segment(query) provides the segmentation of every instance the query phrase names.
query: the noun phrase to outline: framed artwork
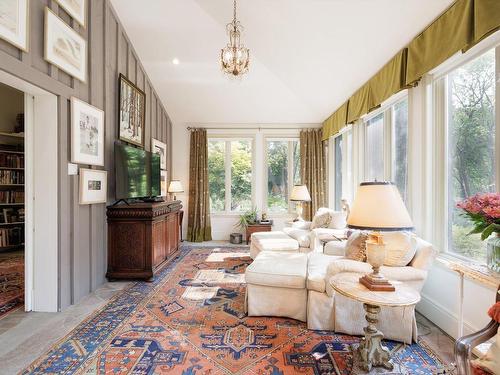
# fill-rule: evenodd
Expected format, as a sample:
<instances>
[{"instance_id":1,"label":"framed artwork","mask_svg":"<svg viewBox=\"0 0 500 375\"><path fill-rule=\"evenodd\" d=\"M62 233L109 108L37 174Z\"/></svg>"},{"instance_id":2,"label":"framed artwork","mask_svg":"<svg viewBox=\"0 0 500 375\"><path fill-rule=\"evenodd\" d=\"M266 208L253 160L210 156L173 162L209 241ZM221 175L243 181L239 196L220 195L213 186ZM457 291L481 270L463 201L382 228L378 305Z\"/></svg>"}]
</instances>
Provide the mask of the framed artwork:
<instances>
[{"instance_id":1,"label":"framed artwork","mask_svg":"<svg viewBox=\"0 0 500 375\"><path fill-rule=\"evenodd\" d=\"M124 76L120 73L119 82L119 136L120 140L139 146L144 147L145 115L145 105L146 97L145 93L136 86Z\"/></svg>"},{"instance_id":2,"label":"framed artwork","mask_svg":"<svg viewBox=\"0 0 500 375\"><path fill-rule=\"evenodd\" d=\"M107 187L107 171L101 170L92 169L88 169L80 168L79 185L79 204L85 204L106 203Z\"/></svg>"},{"instance_id":3,"label":"framed artwork","mask_svg":"<svg viewBox=\"0 0 500 375\"><path fill-rule=\"evenodd\" d=\"M86 25L86 0L56 0L57 3L74 19L82 26L85 27Z\"/></svg>"},{"instance_id":4,"label":"framed artwork","mask_svg":"<svg viewBox=\"0 0 500 375\"><path fill-rule=\"evenodd\" d=\"M52 64L69 74L83 82L86 82L87 58L87 43L79 34L53 13L50 9L46 7L45 16L45 59Z\"/></svg>"},{"instance_id":5,"label":"framed artwork","mask_svg":"<svg viewBox=\"0 0 500 375\"><path fill-rule=\"evenodd\" d=\"M72 96L71 101L71 162L79 164L84 164L104 166L104 111L80 100Z\"/></svg>"},{"instance_id":6,"label":"framed artwork","mask_svg":"<svg viewBox=\"0 0 500 375\"><path fill-rule=\"evenodd\" d=\"M167 184L168 180L167 171L165 170L161 170L160 173L160 182L161 192L161 196L166 197L168 193L167 190Z\"/></svg>"},{"instance_id":7,"label":"framed artwork","mask_svg":"<svg viewBox=\"0 0 500 375\"><path fill-rule=\"evenodd\" d=\"M0 3L0 38L5 40L24 51L28 52L29 6L29 0L2 0Z\"/></svg>"},{"instance_id":8,"label":"framed artwork","mask_svg":"<svg viewBox=\"0 0 500 375\"><path fill-rule=\"evenodd\" d=\"M160 156L160 168L165 171L167 164L166 160L167 150L167 145L164 143L156 139L152 138L151 149L152 153L158 153Z\"/></svg>"}]
</instances>

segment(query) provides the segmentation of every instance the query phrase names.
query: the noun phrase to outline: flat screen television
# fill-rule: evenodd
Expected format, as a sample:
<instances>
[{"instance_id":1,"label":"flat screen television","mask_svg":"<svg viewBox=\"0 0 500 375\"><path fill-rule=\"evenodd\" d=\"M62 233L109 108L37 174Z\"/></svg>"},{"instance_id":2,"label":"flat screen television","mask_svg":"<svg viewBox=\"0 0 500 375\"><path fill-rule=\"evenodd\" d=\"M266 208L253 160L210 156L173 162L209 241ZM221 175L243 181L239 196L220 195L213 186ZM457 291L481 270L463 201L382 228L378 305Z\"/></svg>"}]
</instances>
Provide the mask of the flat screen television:
<instances>
[{"instance_id":1,"label":"flat screen television","mask_svg":"<svg viewBox=\"0 0 500 375\"><path fill-rule=\"evenodd\" d=\"M160 158L159 154L153 153L118 142L115 142L115 164L116 186L116 199L147 198L155 197L160 195Z\"/></svg>"}]
</instances>

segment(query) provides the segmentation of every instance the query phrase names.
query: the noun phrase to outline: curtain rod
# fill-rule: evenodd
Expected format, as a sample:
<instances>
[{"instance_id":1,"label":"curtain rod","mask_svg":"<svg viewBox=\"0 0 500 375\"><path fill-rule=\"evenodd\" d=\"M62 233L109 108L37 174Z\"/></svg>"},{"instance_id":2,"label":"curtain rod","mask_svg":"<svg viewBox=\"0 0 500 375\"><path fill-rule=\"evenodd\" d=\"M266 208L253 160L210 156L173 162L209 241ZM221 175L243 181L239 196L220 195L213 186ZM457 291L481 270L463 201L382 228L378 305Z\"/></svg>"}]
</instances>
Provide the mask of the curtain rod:
<instances>
[{"instance_id":1,"label":"curtain rod","mask_svg":"<svg viewBox=\"0 0 500 375\"><path fill-rule=\"evenodd\" d=\"M189 131L197 129L218 130L271 130L304 130L304 128L300 128L272 127L264 127L266 128L258 127L259 128L253 127L239 127L235 128L219 127L204 127L200 128L190 127L188 125L187 130ZM306 130L313 129L319 129L317 128L306 128Z\"/></svg>"}]
</instances>

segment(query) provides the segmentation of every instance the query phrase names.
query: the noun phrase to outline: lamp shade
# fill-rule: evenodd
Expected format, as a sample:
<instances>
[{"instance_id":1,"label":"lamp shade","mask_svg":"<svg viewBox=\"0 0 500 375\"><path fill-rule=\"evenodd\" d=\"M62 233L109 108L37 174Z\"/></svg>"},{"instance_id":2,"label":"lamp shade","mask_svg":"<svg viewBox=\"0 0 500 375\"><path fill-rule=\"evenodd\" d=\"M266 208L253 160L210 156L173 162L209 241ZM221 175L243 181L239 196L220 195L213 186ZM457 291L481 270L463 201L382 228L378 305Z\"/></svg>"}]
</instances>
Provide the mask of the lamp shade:
<instances>
[{"instance_id":1,"label":"lamp shade","mask_svg":"<svg viewBox=\"0 0 500 375\"><path fill-rule=\"evenodd\" d=\"M382 231L388 231L409 230L413 229L413 224L405 205L397 188L392 182L365 182L360 184L355 197L347 222L348 228Z\"/></svg>"},{"instance_id":2,"label":"lamp shade","mask_svg":"<svg viewBox=\"0 0 500 375\"><path fill-rule=\"evenodd\" d=\"M177 193L184 192L184 190L180 180L172 180L169 185L168 190L169 193Z\"/></svg>"},{"instance_id":3,"label":"lamp shade","mask_svg":"<svg viewBox=\"0 0 500 375\"><path fill-rule=\"evenodd\" d=\"M306 185L295 185L292 190L290 197L291 202L292 201L311 201L311 198Z\"/></svg>"}]
</instances>

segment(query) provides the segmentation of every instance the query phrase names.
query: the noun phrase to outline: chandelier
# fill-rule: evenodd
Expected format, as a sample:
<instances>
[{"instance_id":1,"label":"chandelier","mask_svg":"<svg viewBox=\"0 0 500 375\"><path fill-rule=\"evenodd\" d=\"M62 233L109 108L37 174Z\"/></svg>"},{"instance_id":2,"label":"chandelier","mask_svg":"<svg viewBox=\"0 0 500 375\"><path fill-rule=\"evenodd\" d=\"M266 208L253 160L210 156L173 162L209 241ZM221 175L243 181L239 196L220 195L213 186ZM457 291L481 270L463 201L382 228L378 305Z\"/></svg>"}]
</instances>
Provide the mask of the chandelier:
<instances>
[{"instance_id":1,"label":"chandelier","mask_svg":"<svg viewBox=\"0 0 500 375\"><path fill-rule=\"evenodd\" d=\"M250 54L248 49L241 43L240 34L243 29L241 23L237 20L236 13L236 0L234 0L233 20L225 26L229 37L229 42L226 47L221 50L221 65L224 72L233 76L240 76L249 71L248 70Z\"/></svg>"}]
</instances>

